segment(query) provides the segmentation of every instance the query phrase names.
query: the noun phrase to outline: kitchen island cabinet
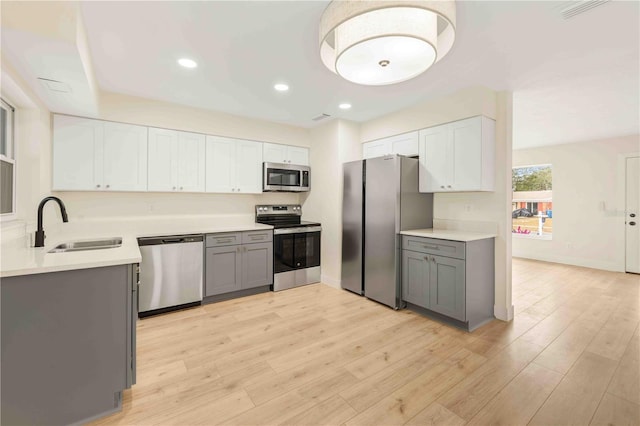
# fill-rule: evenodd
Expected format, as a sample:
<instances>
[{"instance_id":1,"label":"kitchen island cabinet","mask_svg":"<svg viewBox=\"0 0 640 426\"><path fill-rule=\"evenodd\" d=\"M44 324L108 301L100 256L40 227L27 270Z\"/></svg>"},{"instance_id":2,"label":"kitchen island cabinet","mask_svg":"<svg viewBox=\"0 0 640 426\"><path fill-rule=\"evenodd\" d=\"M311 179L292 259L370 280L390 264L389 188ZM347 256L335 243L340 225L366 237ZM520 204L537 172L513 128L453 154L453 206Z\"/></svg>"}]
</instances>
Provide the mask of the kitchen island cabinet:
<instances>
[{"instance_id":1,"label":"kitchen island cabinet","mask_svg":"<svg viewBox=\"0 0 640 426\"><path fill-rule=\"evenodd\" d=\"M135 329L137 314L137 265L118 265L113 266L8 277L3 278L0 285L1 299L1 365L1 423L8 425L47 424L79 424L121 409L123 390L135 383Z\"/></svg>"},{"instance_id":2,"label":"kitchen island cabinet","mask_svg":"<svg viewBox=\"0 0 640 426\"><path fill-rule=\"evenodd\" d=\"M453 323L470 331L493 319L494 289L495 284L494 271L494 236L469 234L456 236L456 232L444 231L445 238L459 238L463 241L435 238L437 232L402 231L402 299L411 308L415 308L419 311Z\"/></svg>"}]
</instances>

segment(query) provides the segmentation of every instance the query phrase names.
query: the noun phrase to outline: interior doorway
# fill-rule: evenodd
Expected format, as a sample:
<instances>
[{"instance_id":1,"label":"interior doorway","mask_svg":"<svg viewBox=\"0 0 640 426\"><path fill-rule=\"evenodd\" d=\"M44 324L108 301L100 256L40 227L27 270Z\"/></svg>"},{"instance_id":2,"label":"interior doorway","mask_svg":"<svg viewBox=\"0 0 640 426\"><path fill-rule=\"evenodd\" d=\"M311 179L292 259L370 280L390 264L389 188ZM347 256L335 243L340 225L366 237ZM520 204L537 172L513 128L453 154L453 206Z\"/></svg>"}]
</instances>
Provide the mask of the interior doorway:
<instances>
[{"instance_id":1,"label":"interior doorway","mask_svg":"<svg viewBox=\"0 0 640 426\"><path fill-rule=\"evenodd\" d=\"M629 157L626 159L625 172L625 267L626 272L636 273L640 274L640 173L640 157Z\"/></svg>"}]
</instances>

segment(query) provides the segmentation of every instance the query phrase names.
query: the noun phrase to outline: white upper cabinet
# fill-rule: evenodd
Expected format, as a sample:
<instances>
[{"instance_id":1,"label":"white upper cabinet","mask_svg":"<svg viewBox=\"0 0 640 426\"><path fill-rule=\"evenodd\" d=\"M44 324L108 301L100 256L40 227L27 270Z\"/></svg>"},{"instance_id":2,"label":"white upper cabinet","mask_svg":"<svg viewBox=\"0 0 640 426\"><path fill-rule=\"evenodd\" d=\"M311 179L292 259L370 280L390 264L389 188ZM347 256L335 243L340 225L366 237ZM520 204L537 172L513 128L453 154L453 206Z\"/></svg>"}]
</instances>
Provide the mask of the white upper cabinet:
<instances>
[{"instance_id":1,"label":"white upper cabinet","mask_svg":"<svg viewBox=\"0 0 640 426\"><path fill-rule=\"evenodd\" d=\"M205 187L206 166L205 155L206 139L205 135L185 132L178 132L178 163L177 161L178 190L188 192L205 192Z\"/></svg>"},{"instance_id":2,"label":"white upper cabinet","mask_svg":"<svg viewBox=\"0 0 640 426\"><path fill-rule=\"evenodd\" d=\"M205 190L205 135L154 128L149 128L148 160L148 186L150 191L168 191L201 192Z\"/></svg>"},{"instance_id":3,"label":"white upper cabinet","mask_svg":"<svg viewBox=\"0 0 640 426\"><path fill-rule=\"evenodd\" d=\"M104 128L99 121L68 116L54 115L53 136L53 190L102 190L102 152L104 133Z\"/></svg>"},{"instance_id":4,"label":"white upper cabinet","mask_svg":"<svg viewBox=\"0 0 640 426\"><path fill-rule=\"evenodd\" d=\"M420 131L420 148L419 188L420 192L454 192L477 191L494 191L495 153L495 121L485 117L479 116L425 129Z\"/></svg>"},{"instance_id":5,"label":"white upper cabinet","mask_svg":"<svg viewBox=\"0 0 640 426\"><path fill-rule=\"evenodd\" d=\"M125 191L147 191L147 127L56 115L54 121L53 190L102 190Z\"/></svg>"},{"instance_id":6,"label":"white upper cabinet","mask_svg":"<svg viewBox=\"0 0 640 426\"><path fill-rule=\"evenodd\" d=\"M206 191L224 193L262 193L262 178L263 144L258 142L212 136L206 136Z\"/></svg>"},{"instance_id":7,"label":"white upper cabinet","mask_svg":"<svg viewBox=\"0 0 640 426\"><path fill-rule=\"evenodd\" d=\"M397 154L407 156L417 156L419 153L419 132L417 131L407 133L390 137L369 142L363 144L363 159L378 157L391 154Z\"/></svg>"},{"instance_id":8,"label":"white upper cabinet","mask_svg":"<svg viewBox=\"0 0 640 426\"><path fill-rule=\"evenodd\" d=\"M302 165L309 166L309 150L308 148L293 146L268 143L263 143L263 161L266 162Z\"/></svg>"}]
</instances>

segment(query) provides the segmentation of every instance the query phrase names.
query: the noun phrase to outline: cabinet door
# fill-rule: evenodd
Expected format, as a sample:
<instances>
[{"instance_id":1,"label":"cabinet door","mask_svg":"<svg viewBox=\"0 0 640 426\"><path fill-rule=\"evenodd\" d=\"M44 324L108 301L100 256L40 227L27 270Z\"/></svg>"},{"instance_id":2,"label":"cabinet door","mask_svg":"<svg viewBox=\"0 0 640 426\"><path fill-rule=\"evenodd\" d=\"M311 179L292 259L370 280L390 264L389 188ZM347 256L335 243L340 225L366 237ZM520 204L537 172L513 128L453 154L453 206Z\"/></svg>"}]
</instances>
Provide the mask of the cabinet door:
<instances>
[{"instance_id":1,"label":"cabinet door","mask_svg":"<svg viewBox=\"0 0 640 426\"><path fill-rule=\"evenodd\" d=\"M420 131L419 174L419 192L443 192L447 190L447 186L451 184L453 164L447 138L448 132L448 125L442 125Z\"/></svg>"},{"instance_id":2,"label":"cabinet door","mask_svg":"<svg viewBox=\"0 0 640 426\"><path fill-rule=\"evenodd\" d=\"M287 161L291 164L302 165L309 166L309 149L303 147L287 146Z\"/></svg>"},{"instance_id":3,"label":"cabinet door","mask_svg":"<svg viewBox=\"0 0 640 426\"><path fill-rule=\"evenodd\" d=\"M53 190L103 190L102 175L102 165L103 123L99 121L68 116L54 115L53 130Z\"/></svg>"},{"instance_id":4,"label":"cabinet door","mask_svg":"<svg viewBox=\"0 0 640 426\"><path fill-rule=\"evenodd\" d=\"M176 131L154 128L149 128L148 131L148 191L173 191L177 190L177 166L178 152L177 148L178 134Z\"/></svg>"},{"instance_id":5,"label":"cabinet door","mask_svg":"<svg viewBox=\"0 0 640 426\"><path fill-rule=\"evenodd\" d=\"M429 308L429 263L428 256L424 254L407 250L403 250L402 254L403 258L402 271L402 300L424 308Z\"/></svg>"},{"instance_id":6,"label":"cabinet door","mask_svg":"<svg viewBox=\"0 0 640 426\"><path fill-rule=\"evenodd\" d=\"M391 151L390 145L388 141L383 139L383 140L368 142L363 144L363 159L375 158L389 154Z\"/></svg>"},{"instance_id":7,"label":"cabinet door","mask_svg":"<svg viewBox=\"0 0 640 426\"><path fill-rule=\"evenodd\" d=\"M228 246L209 248L206 249L206 262L205 295L209 296L227 293L237 291L241 289L241 255L241 246Z\"/></svg>"},{"instance_id":8,"label":"cabinet door","mask_svg":"<svg viewBox=\"0 0 640 426\"><path fill-rule=\"evenodd\" d=\"M262 174L263 152L263 144L259 142L238 140L236 154L236 192L247 193L262 193Z\"/></svg>"},{"instance_id":9,"label":"cabinet door","mask_svg":"<svg viewBox=\"0 0 640 426\"><path fill-rule=\"evenodd\" d=\"M388 138L389 147L392 154L397 154L405 156L419 156L419 131L407 133Z\"/></svg>"},{"instance_id":10,"label":"cabinet door","mask_svg":"<svg viewBox=\"0 0 640 426\"><path fill-rule=\"evenodd\" d=\"M206 192L216 192L229 193L234 192L236 181L236 141L232 139L212 136L206 136Z\"/></svg>"},{"instance_id":11,"label":"cabinet door","mask_svg":"<svg viewBox=\"0 0 640 426\"><path fill-rule=\"evenodd\" d=\"M449 124L449 146L452 151L453 165L451 180L447 184L449 190L458 191L477 191L482 189L482 180L483 182L482 169L483 156L482 147L482 130L481 117L475 117L460 121Z\"/></svg>"},{"instance_id":12,"label":"cabinet door","mask_svg":"<svg viewBox=\"0 0 640 426\"><path fill-rule=\"evenodd\" d=\"M104 170L104 185L106 190L123 191L147 191L147 127L111 122L104 122L103 166Z\"/></svg>"},{"instance_id":13,"label":"cabinet door","mask_svg":"<svg viewBox=\"0 0 640 426\"><path fill-rule=\"evenodd\" d=\"M242 246L242 288L245 289L269 285L273 283L273 242L263 243L247 244Z\"/></svg>"},{"instance_id":14,"label":"cabinet door","mask_svg":"<svg viewBox=\"0 0 640 426\"><path fill-rule=\"evenodd\" d=\"M179 191L192 192L203 192L205 189L205 136L201 134L182 132L178 132L177 153L177 186Z\"/></svg>"},{"instance_id":15,"label":"cabinet door","mask_svg":"<svg viewBox=\"0 0 640 426\"><path fill-rule=\"evenodd\" d=\"M287 146L278 144L267 143L263 143L263 161L266 162L283 163L287 163L288 159Z\"/></svg>"},{"instance_id":16,"label":"cabinet door","mask_svg":"<svg viewBox=\"0 0 640 426\"><path fill-rule=\"evenodd\" d=\"M429 256L431 264L430 267L430 288L429 309L444 315L463 321L465 320L465 261L459 259L437 256Z\"/></svg>"},{"instance_id":17,"label":"cabinet door","mask_svg":"<svg viewBox=\"0 0 640 426\"><path fill-rule=\"evenodd\" d=\"M289 163L293 164L297 164L303 166L309 166L309 148L304 148L300 146L289 146L287 150L287 159Z\"/></svg>"}]
</instances>

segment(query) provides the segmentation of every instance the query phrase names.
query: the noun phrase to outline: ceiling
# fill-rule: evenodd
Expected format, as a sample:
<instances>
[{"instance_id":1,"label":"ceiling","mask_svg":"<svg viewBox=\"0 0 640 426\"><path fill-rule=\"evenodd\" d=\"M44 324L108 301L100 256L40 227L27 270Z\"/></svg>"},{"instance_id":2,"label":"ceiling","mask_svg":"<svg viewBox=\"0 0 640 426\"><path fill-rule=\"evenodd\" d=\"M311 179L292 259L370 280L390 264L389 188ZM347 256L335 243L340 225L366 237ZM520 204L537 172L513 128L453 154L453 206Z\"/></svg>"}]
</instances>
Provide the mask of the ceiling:
<instances>
[{"instance_id":1,"label":"ceiling","mask_svg":"<svg viewBox=\"0 0 640 426\"><path fill-rule=\"evenodd\" d=\"M101 90L139 96L304 127L317 125L311 119L323 113L350 120L361 122L471 86L483 85L496 90L512 90L514 94L514 146L518 148L595 139L639 133L640 25L640 2L612 1L566 21L560 14L568 2L532 1L457 1L457 40L448 55L418 78L391 86L366 87L347 82L326 69L319 59L318 24L327 1L226 1L108 2L82 2L81 9L96 80ZM175 61L182 57L194 58L200 66L192 70L180 67ZM291 90L282 94L272 89L275 82L287 82ZM337 107L341 102L350 102L354 108L344 111Z\"/></svg>"}]
</instances>

